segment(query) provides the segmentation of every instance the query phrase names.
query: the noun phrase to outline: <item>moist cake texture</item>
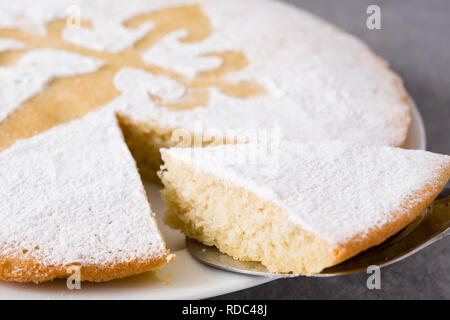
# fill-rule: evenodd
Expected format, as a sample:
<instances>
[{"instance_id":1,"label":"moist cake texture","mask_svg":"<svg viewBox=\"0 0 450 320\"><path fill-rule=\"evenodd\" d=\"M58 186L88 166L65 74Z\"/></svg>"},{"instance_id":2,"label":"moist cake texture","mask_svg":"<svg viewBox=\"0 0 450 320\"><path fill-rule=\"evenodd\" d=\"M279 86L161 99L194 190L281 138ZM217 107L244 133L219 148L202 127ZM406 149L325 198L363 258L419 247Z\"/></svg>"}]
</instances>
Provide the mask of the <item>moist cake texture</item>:
<instances>
[{"instance_id":1,"label":"moist cake texture","mask_svg":"<svg viewBox=\"0 0 450 320\"><path fill-rule=\"evenodd\" d=\"M40 282L69 276L73 266L80 267L81 280L104 281L132 275L159 268L172 258L167 249L158 229L133 159L126 145L114 115L110 113L97 112L82 119L52 129L36 137L19 141L0 155L0 280L27 282Z\"/></svg>"},{"instance_id":2,"label":"moist cake texture","mask_svg":"<svg viewBox=\"0 0 450 320\"><path fill-rule=\"evenodd\" d=\"M181 230L189 236L209 245L214 245L223 252L242 260L261 261L272 272L302 274L310 275L345 260L370 247L379 244L414 220L433 200L445 186L450 176L450 157L429 152L398 149L389 147L365 146L340 142L328 142L297 144L284 142L280 146L278 169L269 174L262 172L258 164L240 164L223 160L243 153L242 146L221 146L204 148L199 152L193 149L174 148L162 150L164 163L160 175L165 188L162 194L168 205L166 220L170 225Z\"/></svg>"}]
</instances>

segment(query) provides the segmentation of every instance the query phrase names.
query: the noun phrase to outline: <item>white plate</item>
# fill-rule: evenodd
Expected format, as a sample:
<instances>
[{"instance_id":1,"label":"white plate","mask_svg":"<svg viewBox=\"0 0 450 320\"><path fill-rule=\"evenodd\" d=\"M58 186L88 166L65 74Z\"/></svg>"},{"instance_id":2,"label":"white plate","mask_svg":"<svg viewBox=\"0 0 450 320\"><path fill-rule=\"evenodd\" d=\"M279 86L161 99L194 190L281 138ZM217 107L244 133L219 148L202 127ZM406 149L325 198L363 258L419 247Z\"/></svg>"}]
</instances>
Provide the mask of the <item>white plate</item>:
<instances>
[{"instance_id":1,"label":"white plate","mask_svg":"<svg viewBox=\"0 0 450 320\"><path fill-rule=\"evenodd\" d=\"M160 277L152 272L137 276L105 283L81 283L81 290L68 290L64 279L38 285L0 282L0 299L198 299L211 297L224 294L258 285L269 281L272 279L260 277L236 274L208 267L194 260L185 249L184 237L180 232L170 229L160 221L159 225L169 247L177 256L176 261L167 265L160 273ZM412 101L412 122L405 147L411 149L426 149L425 131L422 119L414 103ZM158 186L147 184L146 189L153 209L159 218L164 211L164 204L159 196ZM164 284L161 278L170 278L170 284Z\"/></svg>"}]
</instances>

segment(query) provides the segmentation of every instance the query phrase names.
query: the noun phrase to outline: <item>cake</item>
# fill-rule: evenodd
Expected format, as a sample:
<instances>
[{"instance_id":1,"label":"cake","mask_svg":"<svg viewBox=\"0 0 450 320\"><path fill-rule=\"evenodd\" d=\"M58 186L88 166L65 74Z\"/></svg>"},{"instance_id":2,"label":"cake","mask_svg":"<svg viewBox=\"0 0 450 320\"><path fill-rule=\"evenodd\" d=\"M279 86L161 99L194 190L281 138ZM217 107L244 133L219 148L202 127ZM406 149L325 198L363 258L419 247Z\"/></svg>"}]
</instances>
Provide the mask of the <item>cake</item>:
<instances>
[{"instance_id":1,"label":"cake","mask_svg":"<svg viewBox=\"0 0 450 320\"><path fill-rule=\"evenodd\" d=\"M267 0L126 0L0 0L0 219L0 280L40 282L66 276L72 266L80 267L82 280L105 281L159 268L173 258L165 247L139 179L157 181L163 148L165 163L160 175L165 186L164 196L169 203L168 222L191 236L214 246L238 259L260 261L275 273L312 274L346 259L386 238L407 224L429 204L448 179L448 157L392 148L404 145L411 119L407 94L399 77L361 41L305 12L279 2ZM267 139L272 145L261 172L245 167L216 164L208 158L192 161L186 154L201 152L213 156L223 151L259 150ZM277 160L278 142L281 147L279 168L270 161ZM327 199L331 202L324 209L321 204Z\"/></svg>"},{"instance_id":2,"label":"cake","mask_svg":"<svg viewBox=\"0 0 450 320\"><path fill-rule=\"evenodd\" d=\"M209 245L214 245L221 251L239 260L260 261L270 272L311 275L347 259L370 247L377 245L406 226L421 214L446 185L450 176L450 156L440 155L424 151L408 150L383 146L365 146L353 143L334 141L301 143L283 142L269 152L262 150L261 145L226 145L203 148L174 148L161 150L164 163L160 176L165 187L162 194L168 206L166 220L170 226L181 230L187 235Z\"/></svg>"},{"instance_id":3,"label":"cake","mask_svg":"<svg viewBox=\"0 0 450 320\"><path fill-rule=\"evenodd\" d=\"M82 119L58 126L32 138L21 140L0 154L0 280L26 282L41 282L70 276L76 267L79 271L80 280L105 281L132 275L159 268L174 258L166 248L150 207L134 161L125 143L117 121L113 114L98 111Z\"/></svg>"},{"instance_id":4,"label":"cake","mask_svg":"<svg viewBox=\"0 0 450 320\"><path fill-rule=\"evenodd\" d=\"M159 148L175 146L194 146L196 140L200 146L223 144L242 137L241 130L278 131L282 139L301 142L337 139L373 145L403 146L410 121L408 98L400 78L362 42L307 13L276 1L245 0L177 0L127 1L77 0L17 1L0 0L0 150L5 150L19 139L28 138L71 120L81 118L94 109L105 108L117 113L127 142L144 179L156 181L156 173L161 163Z\"/></svg>"}]
</instances>

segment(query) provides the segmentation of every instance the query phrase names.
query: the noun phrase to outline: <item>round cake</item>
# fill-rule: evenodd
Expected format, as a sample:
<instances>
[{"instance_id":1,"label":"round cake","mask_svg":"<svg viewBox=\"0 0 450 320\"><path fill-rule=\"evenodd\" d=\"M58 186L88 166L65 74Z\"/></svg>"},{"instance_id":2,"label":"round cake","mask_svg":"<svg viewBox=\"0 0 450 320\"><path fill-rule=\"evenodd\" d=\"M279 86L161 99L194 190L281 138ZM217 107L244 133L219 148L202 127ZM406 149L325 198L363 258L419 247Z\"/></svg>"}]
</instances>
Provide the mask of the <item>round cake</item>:
<instances>
[{"instance_id":1,"label":"round cake","mask_svg":"<svg viewBox=\"0 0 450 320\"><path fill-rule=\"evenodd\" d=\"M218 203L229 200L237 207L242 204L242 211L223 211L227 219L268 199L268 217L276 210L281 225L288 221L282 210L297 212L297 224L290 228L300 236L306 235L327 250L318 264L311 264L301 256L285 267L281 258L274 262L257 251L234 251L216 239L198 238L239 259L262 261L274 272L315 273L381 241L407 223L432 201L448 179L448 156L439 160L439 166L430 160L433 156L393 149L404 145L410 122L408 96L399 77L361 41L307 13L279 2L266 0L41 0L0 0L0 186L0 280L39 282L69 276L68 267L81 267L81 280L104 281L157 269L174 259L165 245L145 196L140 179L159 181L162 151L167 161L160 176L165 184L169 210L174 226L195 237L197 221L190 216L208 206L204 198L182 199L186 195L208 194L203 186L224 186L225 194ZM244 189L234 181L195 173L201 169L178 160L182 149L164 149L174 147L210 147L239 150L239 146L256 144L280 153L280 164L289 164L274 178L260 178L233 171L240 181L252 181L279 196L264 200L252 188ZM372 220L358 224L356 228L336 228L344 240L324 237L328 230L321 221L332 227L355 221L358 209L346 214L346 206L360 195L369 209L377 207L393 184L409 183L395 192L396 197L386 212L367 210L360 218L371 216ZM311 193L311 189L320 190L330 171L334 174L333 204L341 204L334 213L338 220L329 225L330 211L319 211L312 224L305 223L316 201L323 200L322 194ZM377 175L360 194L354 181L352 166L362 171L386 172L388 181L378 194L371 187L380 185ZM417 196L418 204L402 212L400 219L394 214L409 195ZM417 157L424 166L421 172L414 161L394 162L395 166L386 166L397 157ZM356 236L374 227L386 231L362 241ZM247 205L229 198L237 188L252 202ZM302 210L305 201L291 202L291 198L299 195L315 200ZM214 226L204 231L220 238L221 233ZM183 218L175 209L192 208ZM373 220L381 216L387 216L384 226ZM275 237L283 232L280 227L269 233ZM262 220L249 228L267 225ZM339 256L334 248L343 243ZM409 180L400 177L411 170ZM220 215L210 218L213 226ZM353 238L362 244L353 247ZM240 220L239 228L245 226L246 221ZM249 238L249 245L260 243Z\"/></svg>"},{"instance_id":2,"label":"round cake","mask_svg":"<svg viewBox=\"0 0 450 320\"><path fill-rule=\"evenodd\" d=\"M403 146L410 121L408 98L400 78L362 42L315 17L298 9L273 1L249 0L243 1L195 0L111 1L91 0L25 1L0 1L0 150L7 148L19 139L33 136L54 126L85 115L93 109L107 107L117 113L128 144L144 178L153 179L160 164L159 148L181 144L193 145L192 139L184 139L190 135L199 137L202 145L211 144L209 136L234 137L247 130L253 130L259 135L275 132L283 139L297 142L327 140L343 140L367 144ZM247 134L246 140L252 140L255 134Z\"/></svg>"}]
</instances>

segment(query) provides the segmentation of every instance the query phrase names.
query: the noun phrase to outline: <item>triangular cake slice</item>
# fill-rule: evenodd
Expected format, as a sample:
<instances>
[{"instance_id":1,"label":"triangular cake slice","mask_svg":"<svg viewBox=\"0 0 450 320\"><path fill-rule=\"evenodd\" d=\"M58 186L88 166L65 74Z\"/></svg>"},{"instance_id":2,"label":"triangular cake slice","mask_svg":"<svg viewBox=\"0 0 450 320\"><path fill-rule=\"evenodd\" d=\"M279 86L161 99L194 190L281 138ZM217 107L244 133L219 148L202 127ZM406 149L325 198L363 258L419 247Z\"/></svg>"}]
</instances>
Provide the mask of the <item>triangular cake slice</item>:
<instances>
[{"instance_id":1,"label":"triangular cake slice","mask_svg":"<svg viewBox=\"0 0 450 320\"><path fill-rule=\"evenodd\" d=\"M39 282L66 277L75 271L74 266L78 266L82 280L95 281L104 281L136 274L162 267L171 256L166 248L150 207L134 161L126 145L114 114L105 112L96 112L86 117L52 129L30 139L18 141L10 148L0 154L0 280L25 282Z\"/></svg>"},{"instance_id":2,"label":"triangular cake slice","mask_svg":"<svg viewBox=\"0 0 450 320\"><path fill-rule=\"evenodd\" d=\"M163 196L168 205L166 220L172 226L180 229L187 235L209 245L214 245L224 252L238 259L260 261L272 272L302 274L310 275L343 261L372 246L377 245L413 221L433 200L445 186L450 176L450 157L429 152L332 142L298 144L285 142L270 151L272 163L264 160L256 146L232 145L194 149L162 149L164 163L160 175L165 186Z\"/></svg>"}]
</instances>

